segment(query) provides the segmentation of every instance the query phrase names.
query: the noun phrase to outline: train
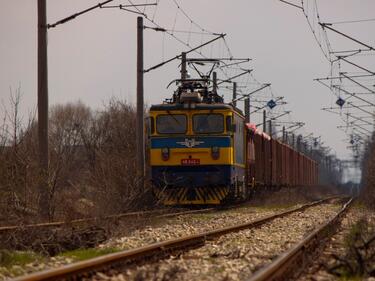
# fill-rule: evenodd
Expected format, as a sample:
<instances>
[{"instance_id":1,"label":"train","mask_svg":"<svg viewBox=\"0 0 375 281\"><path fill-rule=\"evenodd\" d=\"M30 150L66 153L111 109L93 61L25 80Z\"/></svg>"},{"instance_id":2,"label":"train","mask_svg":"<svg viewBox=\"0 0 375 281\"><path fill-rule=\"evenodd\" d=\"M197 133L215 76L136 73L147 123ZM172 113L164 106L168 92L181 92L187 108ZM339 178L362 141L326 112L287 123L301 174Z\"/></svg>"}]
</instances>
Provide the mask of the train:
<instances>
[{"instance_id":1,"label":"train","mask_svg":"<svg viewBox=\"0 0 375 281\"><path fill-rule=\"evenodd\" d=\"M218 95L214 85L210 86L212 80L206 76L199 79L182 78L174 81L179 84L172 98L160 104L151 105L149 112L149 159L151 171L151 180L153 192L158 200L165 205L219 205L237 201L247 200L258 190L288 186L312 186L318 183L318 166L314 160L297 151L292 147L268 135L260 130L253 124L245 121L245 114L232 103L225 103L222 97Z\"/></svg>"}]
</instances>

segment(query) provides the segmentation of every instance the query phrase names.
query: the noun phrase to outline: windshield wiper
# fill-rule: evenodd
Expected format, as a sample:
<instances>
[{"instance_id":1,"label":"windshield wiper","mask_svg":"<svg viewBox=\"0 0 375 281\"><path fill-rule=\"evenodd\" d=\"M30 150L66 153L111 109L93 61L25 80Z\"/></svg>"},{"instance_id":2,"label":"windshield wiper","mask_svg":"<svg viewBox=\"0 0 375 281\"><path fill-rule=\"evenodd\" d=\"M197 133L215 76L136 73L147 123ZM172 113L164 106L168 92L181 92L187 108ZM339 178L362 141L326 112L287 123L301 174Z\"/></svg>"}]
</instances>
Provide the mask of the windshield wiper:
<instances>
[{"instance_id":1,"label":"windshield wiper","mask_svg":"<svg viewBox=\"0 0 375 281\"><path fill-rule=\"evenodd\" d=\"M175 117L174 115L169 112L171 111L167 111L168 115L172 117L176 122L178 125L182 125Z\"/></svg>"}]
</instances>

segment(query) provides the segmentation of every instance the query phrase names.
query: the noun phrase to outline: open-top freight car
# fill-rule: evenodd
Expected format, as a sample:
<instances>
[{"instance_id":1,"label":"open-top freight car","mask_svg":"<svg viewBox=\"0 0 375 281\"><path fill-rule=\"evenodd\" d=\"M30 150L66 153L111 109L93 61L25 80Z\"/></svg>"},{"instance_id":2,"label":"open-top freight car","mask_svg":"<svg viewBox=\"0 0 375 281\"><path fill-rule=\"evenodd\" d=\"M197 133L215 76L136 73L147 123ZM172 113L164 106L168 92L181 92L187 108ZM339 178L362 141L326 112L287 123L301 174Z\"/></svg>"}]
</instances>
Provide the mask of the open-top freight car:
<instances>
[{"instance_id":1,"label":"open-top freight car","mask_svg":"<svg viewBox=\"0 0 375 281\"><path fill-rule=\"evenodd\" d=\"M215 87L210 88L210 80L207 75L198 79L185 79L176 80L179 85L172 98L165 103L151 106L150 111L150 160L153 190L158 199L165 205L208 204L222 204L229 201L248 199L256 189L269 187L313 185L317 183L317 166L316 162L285 144L260 131L253 125L246 123L244 114L232 104L225 104L222 97L217 94Z\"/></svg>"},{"instance_id":2,"label":"open-top freight car","mask_svg":"<svg viewBox=\"0 0 375 281\"><path fill-rule=\"evenodd\" d=\"M248 134L247 139L247 173L252 181L252 187L270 187L293 186L308 186L317 184L318 174L318 169L317 164L314 160L299 152L290 146L276 139L272 138L263 132L259 131L254 125L246 124Z\"/></svg>"}]
</instances>

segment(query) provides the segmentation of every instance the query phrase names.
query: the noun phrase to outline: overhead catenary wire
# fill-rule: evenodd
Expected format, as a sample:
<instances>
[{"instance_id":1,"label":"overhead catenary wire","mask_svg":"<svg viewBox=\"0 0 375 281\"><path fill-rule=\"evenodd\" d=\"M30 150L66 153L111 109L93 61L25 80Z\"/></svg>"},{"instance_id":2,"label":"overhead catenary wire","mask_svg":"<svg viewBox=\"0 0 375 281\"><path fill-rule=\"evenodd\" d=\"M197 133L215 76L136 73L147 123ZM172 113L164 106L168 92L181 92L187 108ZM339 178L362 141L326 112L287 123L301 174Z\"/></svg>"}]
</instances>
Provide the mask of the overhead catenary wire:
<instances>
[{"instance_id":1,"label":"overhead catenary wire","mask_svg":"<svg viewBox=\"0 0 375 281\"><path fill-rule=\"evenodd\" d=\"M178 0L173 0L173 1L177 7L186 18L194 25L202 31L208 33L214 33L204 28L192 19L179 4L177 1Z\"/></svg>"},{"instance_id":2,"label":"overhead catenary wire","mask_svg":"<svg viewBox=\"0 0 375 281\"><path fill-rule=\"evenodd\" d=\"M172 29L168 30L169 29L162 28L155 22L152 20L146 15L145 14L145 18L161 29L168 34L173 37L179 42L183 44L189 48L191 50L192 48L190 44L190 35L193 34L200 34L198 33L188 32L189 35L187 43L179 38L174 34L175 32L175 28L177 17L175 17L175 18ZM193 20L177 2L178 1L174 1L177 7L176 16L179 9L183 15L189 20L191 24L193 24L197 27L202 31L201 36L206 35L217 36L221 34L219 33L215 33L207 30ZM200 55L205 58L208 58L202 52L202 50L195 49L194 51ZM227 73L221 69L219 70L224 73L224 74L227 78L229 77ZM228 48L228 52L230 56L232 56L229 47ZM203 42L203 36L201 42L202 44ZM129 0L127 0L131 3L133 2ZM223 42L225 38L223 36ZM201 45L204 46L204 44Z\"/></svg>"},{"instance_id":3,"label":"overhead catenary wire","mask_svg":"<svg viewBox=\"0 0 375 281\"><path fill-rule=\"evenodd\" d=\"M147 69L144 70L145 74L146 73L157 68L166 64L181 57L181 54L174 57L164 61ZM190 51L184 52L187 54L191 52L193 52L200 48L202 46L207 45L225 36L227 34L222 34L217 37L202 44L189 50Z\"/></svg>"},{"instance_id":4,"label":"overhead catenary wire","mask_svg":"<svg viewBox=\"0 0 375 281\"><path fill-rule=\"evenodd\" d=\"M374 107L375 104L366 99L359 97L358 94L374 94L375 92L372 88L374 85L367 86L362 80L354 78L370 77L375 75L375 73L367 68L361 65L354 59L348 60L349 57L356 58L363 55L370 56L375 55L374 51L375 51L374 47L359 40L354 36L350 36L331 26L338 24L355 23L375 21L375 19L364 19L348 21L340 21L325 23L323 23L320 17L317 6L317 1L313 0L313 6L315 6L315 16L320 27L320 37L317 35L315 21L310 18L308 11L312 6L304 5L310 2L307 0L301 0L304 14L308 22L315 39L323 53L330 63L330 74L328 77L315 79L316 81L330 89L332 93L338 97L343 94L349 95L350 96L345 98L346 101L351 98L355 98L366 103L366 107ZM328 37L327 31L330 31L355 43L360 45L363 49L341 50L333 50ZM347 102L347 106L343 107L335 108L335 110L339 109L340 112L332 111L333 108L324 108L322 109L341 116L343 110L348 111L344 114L351 114L358 111L373 115L371 111L365 110L362 105L357 105L352 102ZM342 71L341 61L346 63L370 74L371 75L363 74L361 71L360 75L352 75L355 74ZM356 91L351 92L345 89L349 87L356 89L359 87L366 90L368 93L359 93ZM349 86L343 83L344 79L354 83ZM323 82L324 80L329 80L330 86ZM344 123L350 121L343 119ZM321 43L325 41L325 45Z\"/></svg>"},{"instance_id":5,"label":"overhead catenary wire","mask_svg":"<svg viewBox=\"0 0 375 281\"><path fill-rule=\"evenodd\" d=\"M154 27L150 27L157 31L161 31L165 34L167 34L180 43L197 53L203 57L206 57L204 53L193 47L190 42L190 35L193 34L204 36L220 36L221 34L212 32L203 27L192 19L176 0L173 1L177 7L177 9L172 28L170 29L162 27L156 20L156 13L160 0L157 0L150 4L148 0L143 4L134 3L132 0L128 0L129 4L107 5L114 0L107 0L85 10L77 13L55 23L50 25L50 27L54 27L77 17L78 16L98 8L118 8L125 11L140 14L148 21L151 22ZM238 73L247 69L238 65L250 60L248 58L244 61L238 62L233 61L228 63L223 60L219 68L227 78L222 81L230 81L235 78L239 78L243 75ZM186 16L190 24L189 30L185 30L177 29L177 21L180 15ZM227 42L223 36L223 45L219 45L221 54L222 53L226 52L231 60L233 59L233 54ZM242 82L248 85L251 78L261 85L261 83L252 76L247 75L241 78ZM179 34L188 34L188 40L186 41L176 35ZM151 10L145 9L150 6L156 6L150 16L149 11ZM269 90L270 96L274 96L273 90ZM201 31L192 30L192 26L197 28ZM161 64L165 63L164 58ZM163 44L164 46L164 39Z\"/></svg>"},{"instance_id":6,"label":"overhead catenary wire","mask_svg":"<svg viewBox=\"0 0 375 281\"><path fill-rule=\"evenodd\" d=\"M73 14L58 21L52 24L47 24L47 28L54 28L59 25L62 24L63 24L74 19L79 16L87 13L95 9L100 8L104 5L114 1L115 0L109 0L102 2L97 4L97 5L91 7L79 12Z\"/></svg>"},{"instance_id":7,"label":"overhead catenary wire","mask_svg":"<svg viewBox=\"0 0 375 281\"><path fill-rule=\"evenodd\" d=\"M330 22L330 24L346 24L357 23L370 22L375 21L375 18L371 18L369 19L364 19L354 20L344 21Z\"/></svg>"},{"instance_id":8,"label":"overhead catenary wire","mask_svg":"<svg viewBox=\"0 0 375 281\"><path fill-rule=\"evenodd\" d=\"M305 7L305 3L309 4L308 3L308 0L307 1L301 0L302 11L306 19L310 29L316 41L322 52L328 61L331 62L332 60L332 58L330 54L331 52L330 45L326 40L326 45L327 51L325 51L325 50L322 43L319 39L316 32L315 27L311 21L307 11L308 9L308 4L306 8ZM321 17L316 15L315 16L317 19ZM317 4L315 7L316 13L317 11ZM328 38L326 35L325 39L327 40Z\"/></svg>"},{"instance_id":9,"label":"overhead catenary wire","mask_svg":"<svg viewBox=\"0 0 375 281\"><path fill-rule=\"evenodd\" d=\"M175 35L171 32L164 28L160 25L153 19L151 19L146 13L144 16L146 20L147 20L159 28L165 30L164 32L165 32L172 37L177 41L182 44L189 48L191 51L192 47L189 44L185 42L181 39ZM204 57L204 56L201 52L196 49L193 51L196 52ZM133 5L135 4L131 1L133 0L128 0L129 3ZM136 10L138 10L138 12L142 12L137 8L139 7L135 7ZM215 34L216 36L221 34Z\"/></svg>"},{"instance_id":10,"label":"overhead catenary wire","mask_svg":"<svg viewBox=\"0 0 375 281\"><path fill-rule=\"evenodd\" d=\"M326 28L338 34L343 36L344 37L357 43L369 49L370 50L375 50L374 47L371 46L357 39L342 32L336 29L332 28L330 23L325 23L319 22L319 26L320 25L324 28L322 29Z\"/></svg>"}]
</instances>

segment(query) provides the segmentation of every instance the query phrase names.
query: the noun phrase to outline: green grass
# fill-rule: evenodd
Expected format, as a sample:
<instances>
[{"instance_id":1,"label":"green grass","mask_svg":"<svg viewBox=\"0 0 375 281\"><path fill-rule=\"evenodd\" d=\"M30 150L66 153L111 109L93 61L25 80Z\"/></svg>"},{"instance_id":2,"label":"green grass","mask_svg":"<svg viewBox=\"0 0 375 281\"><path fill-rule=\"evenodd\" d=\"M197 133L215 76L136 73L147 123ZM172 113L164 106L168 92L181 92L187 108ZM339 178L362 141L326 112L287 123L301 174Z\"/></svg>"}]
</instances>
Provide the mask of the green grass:
<instances>
[{"instance_id":1,"label":"green grass","mask_svg":"<svg viewBox=\"0 0 375 281\"><path fill-rule=\"evenodd\" d=\"M42 256L30 251L15 251L1 250L0 253L0 266L4 267L9 268L15 265L22 266L33 262L40 261L44 259Z\"/></svg>"},{"instance_id":2,"label":"green grass","mask_svg":"<svg viewBox=\"0 0 375 281\"><path fill-rule=\"evenodd\" d=\"M365 235L368 225L366 220L362 218L353 225L351 227L349 232L346 236L344 241L345 243L345 245L349 250L353 248L358 240L361 240L362 236Z\"/></svg>"},{"instance_id":3,"label":"green grass","mask_svg":"<svg viewBox=\"0 0 375 281\"><path fill-rule=\"evenodd\" d=\"M94 248L90 248L88 249L78 249L70 251L69 251L59 254L59 256L71 258L76 261L80 261L89 259L108 254L116 252L120 250L116 248L104 248L100 249Z\"/></svg>"},{"instance_id":4,"label":"green grass","mask_svg":"<svg viewBox=\"0 0 375 281\"><path fill-rule=\"evenodd\" d=\"M362 201L358 200L356 200L353 204L353 208L360 209L358 210L363 210L367 209L367 207Z\"/></svg>"},{"instance_id":5,"label":"green grass","mask_svg":"<svg viewBox=\"0 0 375 281\"><path fill-rule=\"evenodd\" d=\"M363 277L359 276L344 276L346 275L342 276L339 279L339 280L344 281L359 281L363 280Z\"/></svg>"}]
</instances>

